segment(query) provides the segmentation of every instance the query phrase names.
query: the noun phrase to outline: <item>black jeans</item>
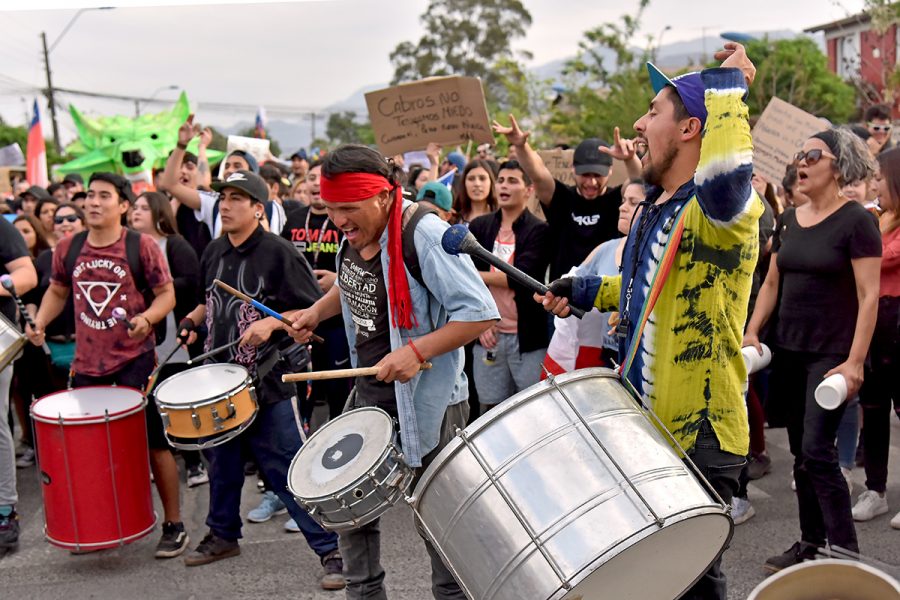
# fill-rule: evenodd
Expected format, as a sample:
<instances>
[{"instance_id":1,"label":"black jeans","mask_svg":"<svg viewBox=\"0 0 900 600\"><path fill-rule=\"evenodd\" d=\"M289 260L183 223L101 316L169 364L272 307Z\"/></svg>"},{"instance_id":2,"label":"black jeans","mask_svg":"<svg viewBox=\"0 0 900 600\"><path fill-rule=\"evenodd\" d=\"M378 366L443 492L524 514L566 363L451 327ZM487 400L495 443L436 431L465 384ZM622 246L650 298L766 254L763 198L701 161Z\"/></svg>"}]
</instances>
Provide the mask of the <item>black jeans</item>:
<instances>
[{"instance_id":1,"label":"black jeans","mask_svg":"<svg viewBox=\"0 0 900 600\"><path fill-rule=\"evenodd\" d=\"M835 442L837 431L846 407L846 402L834 410L825 410L818 405L814 397L815 389L823 379L825 373L846 360L846 356L795 352L779 350L785 369L781 379L782 397L786 403L787 424L790 449L795 458L794 471L799 510L801 541L823 547L826 542L853 552L859 551L856 533L851 513L851 502L847 484L840 470Z\"/></svg>"},{"instance_id":2,"label":"black jeans","mask_svg":"<svg viewBox=\"0 0 900 600\"><path fill-rule=\"evenodd\" d=\"M725 503L730 506L732 498L738 489L738 477L746 462L745 457L723 451L712 427L708 420L703 420L694 447L687 453L690 458ZM682 600L727 600L726 578L721 568L721 555L714 562L703 576L682 596Z\"/></svg>"},{"instance_id":3,"label":"black jeans","mask_svg":"<svg viewBox=\"0 0 900 600\"><path fill-rule=\"evenodd\" d=\"M882 493L886 491L888 468L888 454L890 442L890 411L892 400L895 412L900 418L900 382L896 370L900 365L900 335L897 330L900 323L900 297L882 297L879 301L878 317L870 348L870 361L866 370L864 383L860 392L860 402L863 409L863 420L865 432L863 440L867 489Z\"/></svg>"}]
</instances>

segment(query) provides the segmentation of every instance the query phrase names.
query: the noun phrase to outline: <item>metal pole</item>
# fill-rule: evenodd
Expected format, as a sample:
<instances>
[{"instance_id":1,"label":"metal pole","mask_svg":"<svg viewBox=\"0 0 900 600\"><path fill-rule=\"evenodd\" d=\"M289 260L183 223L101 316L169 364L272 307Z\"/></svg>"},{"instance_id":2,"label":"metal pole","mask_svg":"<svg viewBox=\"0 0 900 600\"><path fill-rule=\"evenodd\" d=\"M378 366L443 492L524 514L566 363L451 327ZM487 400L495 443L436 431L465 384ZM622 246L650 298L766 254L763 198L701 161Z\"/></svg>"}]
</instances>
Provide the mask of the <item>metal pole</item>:
<instances>
[{"instance_id":1,"label":"metal pole","mask_svg":"<svg viewBox=\"0 0 900 600\"><path fill-rule=\"evenodd\" d=\"M51 71L49 61L49 54L45 32L41 32L41 36L45 65L45 70L47 82L46 94L49 106L51 117L54 145L58 154L62 154L62 148L60 142L57 120L56 109L56 105L54 97L54 92L51 75Z\"/></svg>"}]
</instances>

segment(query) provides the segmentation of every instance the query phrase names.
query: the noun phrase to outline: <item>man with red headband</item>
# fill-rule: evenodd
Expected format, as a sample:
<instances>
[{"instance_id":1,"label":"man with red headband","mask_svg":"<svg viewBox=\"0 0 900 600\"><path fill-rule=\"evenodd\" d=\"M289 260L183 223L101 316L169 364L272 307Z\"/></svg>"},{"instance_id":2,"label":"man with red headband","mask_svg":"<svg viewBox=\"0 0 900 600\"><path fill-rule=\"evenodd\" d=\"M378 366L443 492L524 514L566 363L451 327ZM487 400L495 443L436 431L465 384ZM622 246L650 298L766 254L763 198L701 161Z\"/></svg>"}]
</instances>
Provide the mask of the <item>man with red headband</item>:
<instances>
[{"instance_id":1,"label":"man with red headband","mask_svg":"<svg viewBox=\"0 0 900 600\"><path fill-rule=\"evenodd\" d=\"M354 367L379 366L377 376L358 378L348 407L378 406L398 420L405 461L420 475L441 448L449 442L457 427L464 428L468 414L468 386L463 370L463 346L477 337L499 319L498 309L468 256L450 256L441 249L441 238L448 225L431 213L412 223L417 261L403 255L402 228L421 205L402 201L397 169L375 151L363 146L346 145L328 154L322 166L321 193L330 218L346 237L337 255L338 283L309 309L295 313L292 334L298 341L307 340L320 321L342 313ZM385 599L384 572L379 560L380 534L378 521L340 535L339 543L344 562L347 598ZM432 566L432 589L436 599L465 599L455 579L426 540ZM426 360L433 364L430 370L419 370ZM420 276L409 272L410 265L421 270Z\"/></svg>"}]
</instances>

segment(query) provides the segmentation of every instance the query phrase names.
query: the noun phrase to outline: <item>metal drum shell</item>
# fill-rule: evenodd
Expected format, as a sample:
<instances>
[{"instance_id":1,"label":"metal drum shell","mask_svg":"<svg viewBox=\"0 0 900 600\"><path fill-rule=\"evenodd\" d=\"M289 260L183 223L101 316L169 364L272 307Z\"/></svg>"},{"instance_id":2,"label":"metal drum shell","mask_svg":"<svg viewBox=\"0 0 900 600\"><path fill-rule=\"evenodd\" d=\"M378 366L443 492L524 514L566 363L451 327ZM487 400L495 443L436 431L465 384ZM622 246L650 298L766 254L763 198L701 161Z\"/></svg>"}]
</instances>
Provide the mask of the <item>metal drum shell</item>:
<instances>
[{"instance_id":1,"label":"metal drum shell","mask_svg":"<svg viewBox=\"0 0 900 600\"><path fill-rule=\"evenodd\" d=\"M616 373L607 369L584 369L544 381L510 398L471 424L438 454L415 488L413 506L428 535L471 599L492 600L603 598L646 600L675 598L699 578L729 542L734 528L726 508L699 482L621 384ZM615 462L611 461L580 421L585 419ZM641 495L660 519L661 525L643 503ZM575 404L580 419L567 403Z\"/></svg>"},{"instance_id":2,"label":"metal drum shell","mask_svg":"<svg viewBox=\"0 0 900 600\"><path fill-rule=\"evenodd\" d=\"M25 336L16 325L11 322L4 316L0 313L0 370L4 369L18 357L27 341Z\"/></svg>"}]
</instances>

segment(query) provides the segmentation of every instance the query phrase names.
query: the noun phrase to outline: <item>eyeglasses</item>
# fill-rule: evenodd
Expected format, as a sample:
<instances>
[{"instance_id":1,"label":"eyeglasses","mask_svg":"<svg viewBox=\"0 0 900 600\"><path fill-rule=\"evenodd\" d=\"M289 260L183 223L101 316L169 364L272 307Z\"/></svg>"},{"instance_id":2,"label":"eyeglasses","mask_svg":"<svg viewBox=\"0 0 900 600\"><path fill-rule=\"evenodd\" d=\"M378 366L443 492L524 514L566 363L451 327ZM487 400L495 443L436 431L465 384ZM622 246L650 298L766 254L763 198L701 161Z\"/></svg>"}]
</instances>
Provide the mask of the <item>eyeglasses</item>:
<instances>
[{"instance_id":1,"label":"eyeglasses","mask_svg":"<svg viewBox=\"0 0 900 600\"><path fill-rule=\"evenodd\" d=\"M806 152L801 151L794 155L794 162L798 163L804 160L808 166L812 166L816 164L824 157L835 159L834 155L820 149L813 149Z\"/></svg>"},{"instance_id":2,"label":"eyeglasses","mask_svg":"<svg viewBox=\"0 0 900 600\"><path fill-rule=\"evenodd\" d=\"M73 215L59 216L54 217L54 224L60 225L66 222L73 223L80 220L79 216L75 214L71 214Z\"/></svg>"},{"instance_id":3,"label":"eyeglasses","mask_svg":"<svg viewBox=\"0 0 900 600\"><path fill-rule=\"evenodd\" d=\"M877 132L889 132L892 127L890 124L880 125L876 125L869 122L868 126L872 131Z\"/></svg>"}]
</instances>

